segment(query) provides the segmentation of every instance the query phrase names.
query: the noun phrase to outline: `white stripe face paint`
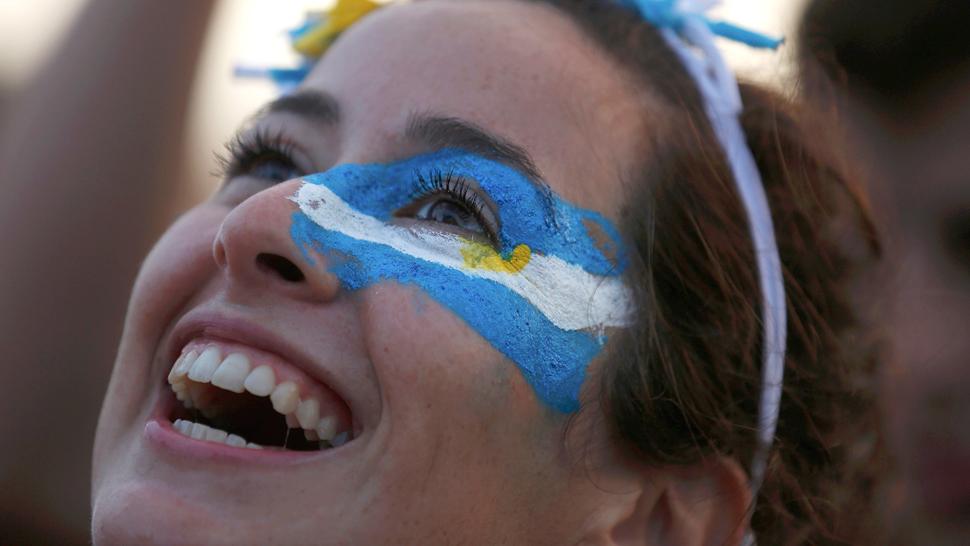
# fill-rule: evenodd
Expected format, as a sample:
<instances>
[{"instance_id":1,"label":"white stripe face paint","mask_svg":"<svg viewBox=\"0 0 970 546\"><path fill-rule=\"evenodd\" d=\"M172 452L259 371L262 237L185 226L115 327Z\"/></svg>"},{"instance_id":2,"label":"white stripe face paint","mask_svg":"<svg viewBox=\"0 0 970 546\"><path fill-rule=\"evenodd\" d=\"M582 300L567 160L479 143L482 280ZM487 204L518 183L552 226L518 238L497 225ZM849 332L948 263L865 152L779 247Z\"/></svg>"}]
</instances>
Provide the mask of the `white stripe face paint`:
<instances>
[{"instance_id":1,"label":"white stripe face paint","mask_svg":"<svg viewBox=\"0 0 970 546\"><path fill-rule=\"evenodd\" d=\"M603 277L591 274L554 256L532 255L522 269L515 272L501 272L471 266L463 255L462 250L478 244L456 235L433 230L392 225L356 211L327 187L304 183L293 198L303 213L319 227L340 233L357 240L383 245L411 257L500 284L522 297L534 306L552 323L563 330L602 330L608 327L624 327L630 324L632 314L628 289L618 277Z\"/></svg>"},{"instance_id":2,"label":"white stripe face paint","mask_svg":"<svg viewBox=\"0 0 970 546\"><path fill-rule=\"evenodd\" d=\"M387 281L416 286L460 318L517 366L542 400L562 412L578 410L578 397L588 364L603 350L608 329L630 326L634 315L629 290L620 277L626 259L616 231L608 220L595 212L576 207L508 166L459 150L445 150L386 165L343 165L307 178L292 199L298 205L290 235L311 262L310 250L327 256L327 266L350 291ZM456 202L461 199L438 186L428 193L422 182L428 177L445 172L451 180L472 181L494 206L498 226L486 239L479 230L464 238L430 218L416 217L413 225L404 226L394 218L422 199ZM470 225L480 227L481 219L473 217Z\"/></svg>"}]
</instances>

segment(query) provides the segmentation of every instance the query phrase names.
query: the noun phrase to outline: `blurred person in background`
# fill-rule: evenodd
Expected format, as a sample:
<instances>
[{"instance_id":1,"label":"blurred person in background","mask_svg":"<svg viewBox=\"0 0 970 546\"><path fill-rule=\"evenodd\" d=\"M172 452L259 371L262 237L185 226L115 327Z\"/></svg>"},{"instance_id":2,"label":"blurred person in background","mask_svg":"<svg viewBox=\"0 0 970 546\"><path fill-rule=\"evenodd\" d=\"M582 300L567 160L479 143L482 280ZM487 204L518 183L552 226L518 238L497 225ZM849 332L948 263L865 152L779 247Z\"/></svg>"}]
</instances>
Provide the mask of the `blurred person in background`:
<instances>
[{"instance_id":1,"label":"blurred person in background","mask_svg":"<svg viewBox=\"0 0 970 546\"><path fill-rule=\"evenodd\" d=\"M888 508L891 520L899 523L899 542L917 544L970 544L970 277L970 39L970 1L815 0L807 7L800 30L801 60L806 96L824 110L838 117L845 130L847 154L861 161L873 200L873 212L886 238L888 272L872 295L878 303L895 358L883 379L883 397L902 481Z\"/></svg>"},{"instance_id":2,"label":"blurred person in background","mask_svg":"<svg viewBox=\"0 0 970 546\"><path fill-rule=\"evenodd\" d=\"M44 543L81 544L90 542L90 453L95 424L123 320L126 298L140 260L169 217L182 183L176 175L190 85L213 1L90 0L53 56L29 84L4 98L0 120L0 336L0 375L5 392L0 403L0 431L4 440L0 456L0 544Z\"/></svg>"}]
</instances>

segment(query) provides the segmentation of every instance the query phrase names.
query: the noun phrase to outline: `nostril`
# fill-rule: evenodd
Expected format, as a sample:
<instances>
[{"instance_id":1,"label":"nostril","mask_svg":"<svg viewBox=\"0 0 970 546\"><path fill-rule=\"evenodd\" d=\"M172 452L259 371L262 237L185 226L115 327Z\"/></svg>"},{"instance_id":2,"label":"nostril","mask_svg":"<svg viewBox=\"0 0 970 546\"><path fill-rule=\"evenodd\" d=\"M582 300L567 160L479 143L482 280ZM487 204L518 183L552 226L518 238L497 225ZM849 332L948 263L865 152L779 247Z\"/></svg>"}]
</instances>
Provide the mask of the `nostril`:
<instances>
[{"instance_id":1,"label":"nostril","mask_svg":"<svg viewBox=\"0 0 970 546\"><path fill-rule=\"evenodd\" d=\"M285 257L274 254L260 253L256 258L257 266L261 269L270 271L278 275L285 280L291 282L301 282L305 280L305 277L301 270L291 261Z\"/></svg>"}]
</instances>

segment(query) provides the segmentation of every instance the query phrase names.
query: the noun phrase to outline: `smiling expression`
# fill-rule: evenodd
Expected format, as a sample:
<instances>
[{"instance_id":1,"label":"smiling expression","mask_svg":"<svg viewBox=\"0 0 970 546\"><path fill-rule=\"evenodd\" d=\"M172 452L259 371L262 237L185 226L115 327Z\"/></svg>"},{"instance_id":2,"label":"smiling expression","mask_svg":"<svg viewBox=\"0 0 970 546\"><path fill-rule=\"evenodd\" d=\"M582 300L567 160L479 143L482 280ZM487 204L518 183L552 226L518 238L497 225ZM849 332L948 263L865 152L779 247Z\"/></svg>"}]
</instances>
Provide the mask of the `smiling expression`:
<instances>
[{"instance_id":1,"label":"smiling expression","mask_svg":"<svg viewBox=\"0 0 970 546\"><path fill-rule=\"evenodd\" d=\"M563 443L567 412L581 403L608 346L602 336L628 320L619 276L625 260L614 228L623 198L619 181L641 151L642 102L630 95L623 74L566 19L547 6L493 1L429 1L382 9L347 32L322 59L297 94L272 104L255 123L220 192L176 221L148 256L139 275L98 429L94 475L94 535L101 542L243 542L379 544L394 538L404 543L569 543L578 541L591 512L619 495L604 474L591 481L588 468L576 468ZM582 441L606 437L599 412L588 412L595 425ZM344 204L345 221L327 224ZM419 243L429 254L417 259Z\"/></svg>"}]
</instances>

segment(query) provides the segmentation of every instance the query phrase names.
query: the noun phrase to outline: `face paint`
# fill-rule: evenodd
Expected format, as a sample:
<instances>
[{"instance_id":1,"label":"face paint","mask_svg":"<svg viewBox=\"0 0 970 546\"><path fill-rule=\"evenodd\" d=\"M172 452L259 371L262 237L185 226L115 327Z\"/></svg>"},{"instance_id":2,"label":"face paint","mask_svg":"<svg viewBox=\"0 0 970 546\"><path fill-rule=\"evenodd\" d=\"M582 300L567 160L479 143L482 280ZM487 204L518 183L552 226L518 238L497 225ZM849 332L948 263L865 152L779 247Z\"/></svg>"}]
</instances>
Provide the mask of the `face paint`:
<instances>
[{"instance_id":1,"label":"face paint","mask_svg":"<svg viewBox=\"0 0 970 546\"><path fill-rule=\"evenodd\" d=\"M597 213L575 207L506 165L458 150L446 150L387 165L343 165L307 178L293 199L301 209L294 214L291 235L308 259L311 248L327 256L329 267L346 289L356 290L387 280L417 286L457 315L518 366L541 400L563 412L578 410L578 395L588 365L605 344L604 328L628 326L632 313L629 292L619 276L626 262L617 233L609 221ZM500 217L499 248L438 229L430 220L412 228L393 224L393 213L412 203L420 186L420 173L447 172L450 176L476 182L496 205ZM609 237L605 251L616 258L610 261L587 231L590 225Z\"/></svg>"}]
</instances>

